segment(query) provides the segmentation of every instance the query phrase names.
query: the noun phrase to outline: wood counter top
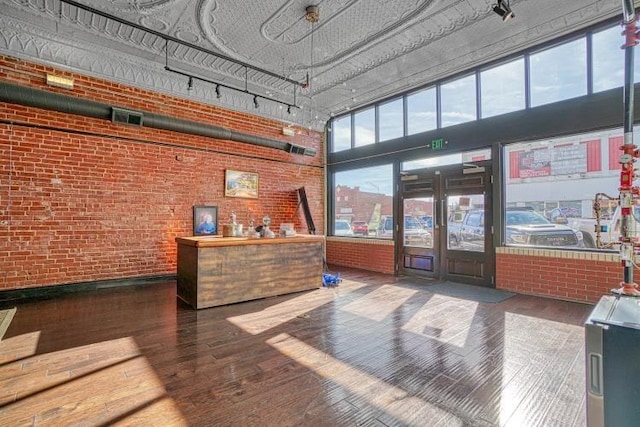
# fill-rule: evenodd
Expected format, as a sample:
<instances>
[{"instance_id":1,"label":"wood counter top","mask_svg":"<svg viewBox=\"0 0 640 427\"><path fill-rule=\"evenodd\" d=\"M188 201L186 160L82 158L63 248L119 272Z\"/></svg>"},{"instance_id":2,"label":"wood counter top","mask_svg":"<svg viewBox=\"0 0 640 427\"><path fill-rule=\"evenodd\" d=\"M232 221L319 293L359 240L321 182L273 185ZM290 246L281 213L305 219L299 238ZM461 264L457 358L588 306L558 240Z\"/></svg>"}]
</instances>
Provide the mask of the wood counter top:
<instances>
[{"instance_id":1,"label":"wood counter top","mask_svg":"<svg viewBox=\"0 0 640 427\"><path fill-rule=\"evenodd\" d=\"M296 243L317 242L324 242L325 238L321 235L314 235L298 234L300 235L286 237L264 238L236 237L222 237L221 235L211 236L176 237L176 242L180 245L184 245L198 247L222 247L233 246L256 245L266 245Z\"/></svg>"}]
</instances>

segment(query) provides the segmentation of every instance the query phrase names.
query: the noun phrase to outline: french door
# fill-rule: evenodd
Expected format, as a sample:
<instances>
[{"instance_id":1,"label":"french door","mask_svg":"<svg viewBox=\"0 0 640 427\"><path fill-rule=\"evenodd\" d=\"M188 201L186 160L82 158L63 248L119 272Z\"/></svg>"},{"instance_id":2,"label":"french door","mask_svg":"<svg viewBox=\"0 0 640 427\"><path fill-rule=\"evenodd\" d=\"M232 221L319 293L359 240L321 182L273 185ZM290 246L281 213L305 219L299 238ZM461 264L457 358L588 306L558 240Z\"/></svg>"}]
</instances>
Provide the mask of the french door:
<instances>
[{"instance_id":1,"label":"french door","mask_svg":"<svg viewBox=\"0 0 640 427\"><path fill-rule=\"evenodd\" d=\"M491 199L491 167L478 168L470 173L464 173L461 166L448 169L403 174L400 178L399 217L396 221L398 270L399 274L421 276L493 287L494 265L494 256Z\"/></svg>"}]
</instances>

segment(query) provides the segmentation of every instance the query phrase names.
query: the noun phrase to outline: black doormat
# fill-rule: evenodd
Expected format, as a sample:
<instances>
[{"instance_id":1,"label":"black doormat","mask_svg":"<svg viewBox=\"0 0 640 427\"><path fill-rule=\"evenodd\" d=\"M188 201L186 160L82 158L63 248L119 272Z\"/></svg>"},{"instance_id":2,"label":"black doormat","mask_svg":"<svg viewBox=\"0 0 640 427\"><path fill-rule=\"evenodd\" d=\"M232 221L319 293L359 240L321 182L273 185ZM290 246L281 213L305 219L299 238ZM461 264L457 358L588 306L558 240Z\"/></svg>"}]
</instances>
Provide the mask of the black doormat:
<instances>
[{"instance_id":1,"label":"black doormat","mask_svg":"<svg viewBox=\"0 0 640 427\"><path fill-rule=\"evenodd\" d=\"M457 298L470 300L485 303L496 303L501 302L517 294L515 293L496 289L458 283L447 281L431 285L427 285L426 290L432 292Z\"/></svg>"}]
</instances>

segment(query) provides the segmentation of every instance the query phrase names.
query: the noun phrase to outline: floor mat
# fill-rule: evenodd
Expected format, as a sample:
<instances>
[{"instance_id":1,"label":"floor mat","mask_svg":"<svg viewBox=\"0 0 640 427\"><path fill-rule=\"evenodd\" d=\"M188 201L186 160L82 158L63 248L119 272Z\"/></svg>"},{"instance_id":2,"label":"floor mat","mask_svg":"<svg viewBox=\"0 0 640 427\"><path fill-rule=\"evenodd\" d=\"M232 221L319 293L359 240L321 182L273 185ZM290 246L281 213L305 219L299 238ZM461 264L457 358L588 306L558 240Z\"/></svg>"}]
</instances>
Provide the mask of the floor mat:
<instances>
[{"instance_id":1,"label":"floor mat","mask_svg":"<svg viewBox=\"0 0 640 427\"><path fill-rule=\"evenodd\" d=\"M11 309L0 310L0 340L2 339L10 324L17 310L15 307Z\"/></svg>"},{"instance_id":2,"label":"floor mat","mask_svg":"<svg viewBox=\"0 0 640 427\"><path fill-rule=\"evenodd\" d=\"M431 285L429 285L426 289L432 292L458 298L471 300L484 303L497 303L505 300L517 294L516 293L478 286L464 284L447 281Z\"/></svg>"}]
</instances>

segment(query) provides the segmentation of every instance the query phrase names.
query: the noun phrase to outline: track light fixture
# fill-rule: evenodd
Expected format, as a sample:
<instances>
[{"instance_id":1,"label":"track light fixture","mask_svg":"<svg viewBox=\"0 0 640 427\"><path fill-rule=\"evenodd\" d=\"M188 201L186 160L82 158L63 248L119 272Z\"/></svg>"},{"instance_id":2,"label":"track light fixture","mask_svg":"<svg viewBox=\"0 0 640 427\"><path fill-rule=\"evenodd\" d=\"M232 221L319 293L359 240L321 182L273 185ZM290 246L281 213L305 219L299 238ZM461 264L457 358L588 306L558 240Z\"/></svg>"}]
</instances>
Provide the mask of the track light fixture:
<instances>
[{"instance_id":1,"label":"track light fixture","mask_svg":"<svg viewBox=\"0 0 640 427\"><path fill-rule=\"evenodd\" d=\"M286 102L274 99L272 94L270 93L266 96L249 91L247 87L243 89L210 80L200 76L192 75L184 71L173 69L167 65L165 65L165 70L174 73L184 76L188 78L188 90L192 92L195 80L206 82L215 85L215 94L218 99L222 97L221 90L223 88L247 94L253 97L253 104L256 109L260 108L259 98L265 99L270 102L274 102L280 105L280 109L283 109L283 106L287 106L287 112L295 116L295 112L291 108L303 108L296 104L296 91L293 92L293 103Z\"/></svg>"},{"instance_id":2,"label":"track light fixture","mask_svg":"<svg viewBox=\"0 0 640 427\"><path fill-rule=\"evenodd\" d=\"M503 21L507 21L515 16L510 7L509 0L497 0L497 3L493 5L493 11L501 17Z\"/></svg>"}]
</instances>

